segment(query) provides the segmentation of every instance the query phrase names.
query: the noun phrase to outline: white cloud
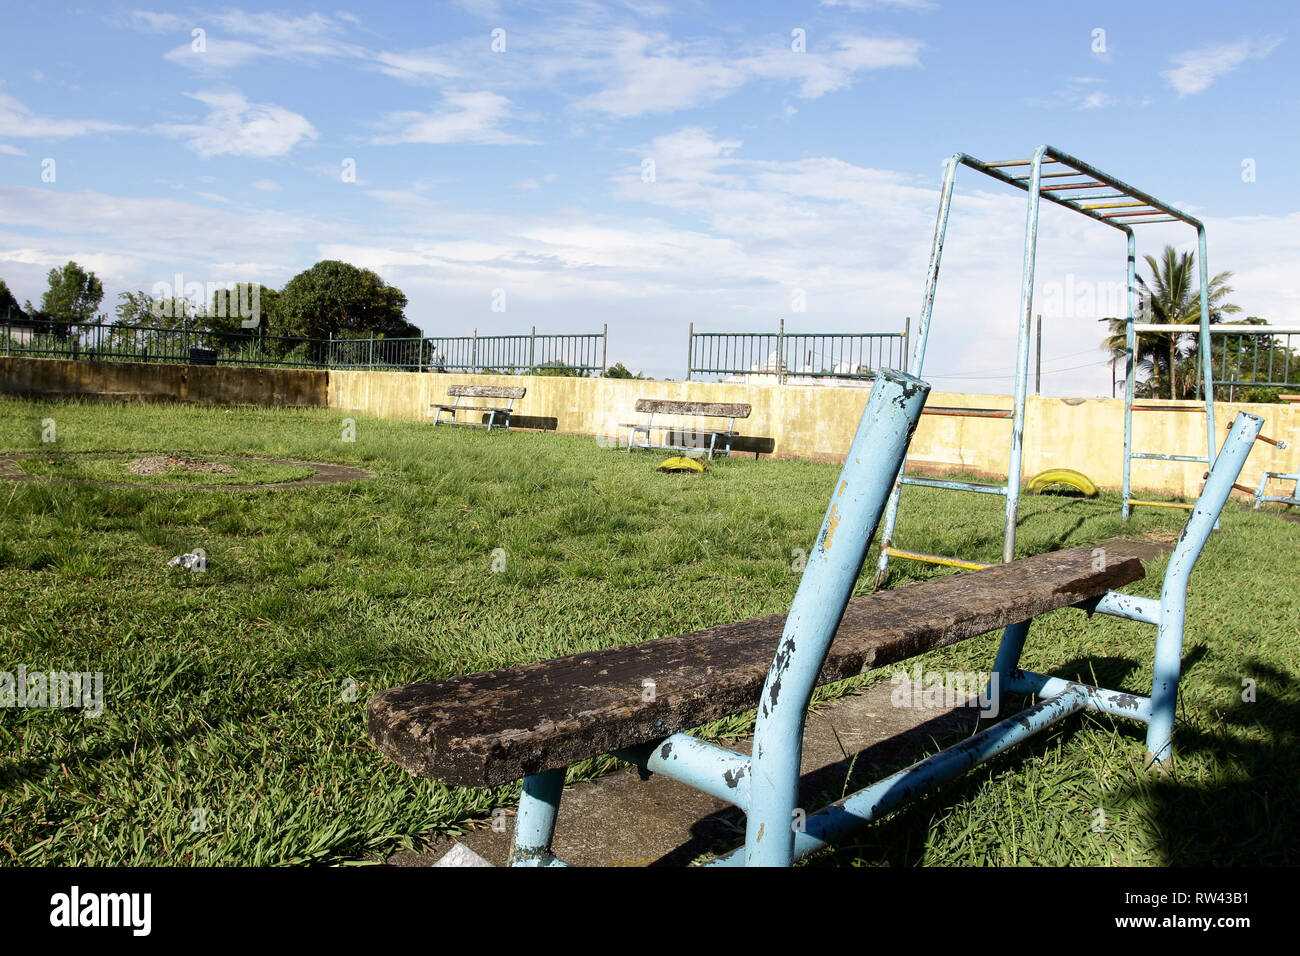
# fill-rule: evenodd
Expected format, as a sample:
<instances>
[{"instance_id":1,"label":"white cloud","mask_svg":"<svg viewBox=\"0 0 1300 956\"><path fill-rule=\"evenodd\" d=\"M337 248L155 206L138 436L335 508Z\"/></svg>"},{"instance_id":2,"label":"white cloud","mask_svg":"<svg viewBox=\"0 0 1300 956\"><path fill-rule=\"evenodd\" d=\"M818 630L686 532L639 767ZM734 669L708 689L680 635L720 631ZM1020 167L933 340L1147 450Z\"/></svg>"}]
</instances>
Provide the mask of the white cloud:
<instances>
[{"instance_id":1,"label":"white cloud","mask_svg":"<svg viewBox=\"0 0 1300 956\"><path fill-rule=\"evenodd\" d=\"M812 99L849 86L858 73L877 69L920 66L921 41L904 38L845 36L827 40L823 47L811 41L806 52L796 53L784 45L775 45L751 55L732 55L724 51L633 30L579 31L548 37L549 48L588 51L581 54L556 54L546 59L541 72L555 74L576 73L584 82L600 84L600 90L577 99L576 108L627 118L650 113L666 113L716 102L756 79L773 79L799 83L798 96Z\"/></svg>"},{"instance_id":2,"label":"white cloud","mask_svg":"<svg viewBox=\"0 0 1300 956\"><path fill-rule=\"evenodd\" d=\"M1079 108L1088 109L1096 109L1105 108L1113 105L1117 102L1114 96L1103 91L1098 90L1091 92L1085 96Z\"/></svg>"},{"instance_id":3,"label":"white cloud","mask_svg":"<svg viewBox=\"0 0 1300 956\"><path fill-rule=\"evenodd\" d=\"M443 95L444 108L433 112L400 111L384 114L380 125L388 131L372 138L371 143L378 145L390 145L408 143L442 144L458 143L473 144L524 144L532 141L499 128L510 115L510 100L502 95L488 91L471 92L448 92Z\"/></svg>"},{"instance_id":4,"label":"white cloud","mask_svg":"<svg viewBox=\"0 0 1300 956\"><path fill-rule=\"evenodd\" d=\"M1077 76L1067 79L1063 86L1045 95L1026 97L1024 103L1033 107L1050 109L1065 108L1077 110L1095 110L1121 106L1140 108L1149 106L1149 99L1129 96L1119 97L1100 88L1104 81L1095 77Z\"/></svg>"},{"instance_id":5,"label":"white cloud","mask_svg":"<svg viewBox=\"0 0 1300 956\"><path fill-rule=\"evenodd\" d=\"M373 59L380 72L407 82L416 83L435 81L460 76L461 71L444 58L428 53L411 52L407 53L385 52L375 53Z\"/></svg>"},{"instance_id":6,"label":"white cloud","mask_svg":"<svg viewBox=\"0 0 1300 956\"><path fill-rule=\"evenodd\" d=\"M14 146L7 144L0 144L0 154L6 155L21 156L27 155L24 151Z\"/></svg>"},{"instance_id":7,"label":"white cloud","mask_svg":"<svg viewBox=\"0 0 1300 956\"><path fill-rule=\"evenodd\" d=\"M369 54L363 47L349 42L347 38L356 28L355 18L314 13L298 17L231 9L219 14L206 14L192 25L205 29L204 50L196 51L188 41L167 52L164 58L178 65L201 72L226 72L256 58L278 59L313 65L326 60L367 58Z\"/></svg>"},{"instance_id":8,"label":"white cloud","mask_svg":"<svg viewBox=\"0 0 1300 956\"><path fill-rule=\"evenodd\" d=\"M300 143L317 139L316 130L305 117L277 105L249 103L240 93L204 91L188 95L210 107L210 111L202 123L162 125L156 128L165 135L185 139L187 147L205 159L220 155L231 155L255 157L273 157L285 155Z\"/></svg>"},{"instance_id":9,"label":"white cloud","mask_svg":"<svg viewBox=\"0 0 1300 956\"><path fill-rule=\"evenodd\" d=\"M156 33L173 32L183 29L187 31L197 25L173 13L134 10L123 17L116 18L116 22L142 32Z\"/></svg>"},{"instance_id":10,"label":"white cloud","mask_svg":"<svg viewBox=\"0 0 1300 956\"><path fill-rule=\"evenodd\" d=\"M1202 92L1218 80L1232 73L1247 61L1267 57L1283 40L1279 37L1272 37L1257 41L1243 39L1233 43L1208 46L1174 55L1170 59L1176 64L1175 68L1161 72L1166 81L1181 97Z\"/></svg>"},{"instance_id":11,"label":"white cloud","mask_svg":"<svg viewBox=\"0 0 1300 956\"><path fill-rule=\"evenodd\" d=\"M0 92L0 136L31 138L60 139L105 132L130 131L131 127L116 123L86 119L67 119L39 116L13 97Z\"/></svg>"},{"instance_id":12,"label":"white cloud","mask_svg":"<svg viewBox=\"0 0 1300 956\"><path fill-rule=\"evenodd\" d=\"M253 188L264 191L277 191L282 187L276 182L269 179L260 179L251 184Z\"/></svg>"},{"instance_id":13,"label":"white cloud","mask_svg":"<svg viewBox=\"0 0 1300 956\"><path fill-rule=\"evenodd\" d=\"M742 68L756 76L802 81L799 96L811 99L848 87L858 72L897 67L920 67L919 52L925 44L915 39L850 36L833 41L825 51L811 45L807 52L797 54L784 50L742 60Z\"/></svg>"},{"instance_id":14,"label":"white cloud","mask_svg":"<svg viewBox=\"0 0 1300 956\"><path fill-rule=\"evenodd\" d=\"M843 8L857 12L885 8L897 8L923 12L927 12L937 8L938 4L930 0L819 0L821 6Z\"/></svg>"}]
</instances>

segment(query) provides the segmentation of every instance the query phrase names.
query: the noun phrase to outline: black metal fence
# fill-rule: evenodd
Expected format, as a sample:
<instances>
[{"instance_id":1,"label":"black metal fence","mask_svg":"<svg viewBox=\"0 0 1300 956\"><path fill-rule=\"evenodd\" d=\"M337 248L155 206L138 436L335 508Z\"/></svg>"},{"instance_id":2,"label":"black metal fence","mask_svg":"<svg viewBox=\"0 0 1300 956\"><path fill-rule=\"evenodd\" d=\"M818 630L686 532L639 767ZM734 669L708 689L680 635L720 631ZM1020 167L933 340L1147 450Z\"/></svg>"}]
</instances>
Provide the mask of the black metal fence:
<instances>
[{"instance_id":1,"label":"black metal fence","mask_svg":"<svg viewBox=\"0 0 1300 956\"><path fill-rule=\"evenodd\" d=\"M688 380L698 376L717 376L724 379L742 376L774 376L781 382L805 382L811 384L824 380L872 380L880 368L905 369L907 365L910 318L905 320L903 331L890 333L787 333L782 319L778 331L769 333L731 332L696 332L692 322L689 334Z\"/></svg>"},{"instance_id":2,"label":"black metal fence","mask_svg":"<svg viewBox=\"0 0 1300 956\"><path fill-rule=\"evenodd\" d=\"M56 323L16 324L6 320L0 331L0 354L103 361L311 368L561 374L572 375L600 374L605 369L607 326L599 333L561 334L537 333L535 327L529 334L418 338L357 337L301 338L267 335L254 331L218 331L178 328L125 326L98 323L81 325Z\"/></svg>"}]
</instances>

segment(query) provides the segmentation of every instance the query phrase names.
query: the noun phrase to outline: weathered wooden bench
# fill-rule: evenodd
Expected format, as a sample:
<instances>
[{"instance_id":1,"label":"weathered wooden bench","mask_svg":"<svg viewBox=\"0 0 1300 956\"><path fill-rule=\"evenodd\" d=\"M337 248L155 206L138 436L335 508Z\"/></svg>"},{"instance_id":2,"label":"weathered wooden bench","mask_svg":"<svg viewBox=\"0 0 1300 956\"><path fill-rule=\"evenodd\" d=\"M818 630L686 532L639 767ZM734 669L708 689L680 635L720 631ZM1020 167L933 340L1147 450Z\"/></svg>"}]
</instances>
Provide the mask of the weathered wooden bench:
<instances>
[{"instance_id":1,"label":"weathered wooden bench","mask_svg":"<svg viewBox=\"0 0 1300 956\"><path fill-rule=\"evenodd\" d=\"M787 865L1073 714L1091 709L1148 723L1148 756L1162 766L1170 760L1187 585L1190 572L1243 465L1262 420L1242 413L1233 427L1170 560L1160 600L1124 594L1113 589L1144 577L1138 559L1085 548L1063 551L849 599L929 387L900 373L883 372L877 380L789 613L569 657L381 691L369 704L369 733L380 750L413 774L460 786L488 787L524 779L510 859L513 865L561 865L549 849L568 764L608 752L636 764L645 773L662 773L735 805L746 813L746 844L719 864ZM1006 628L989 677L987 697L997 713L1009 692L1038 698L1031 706L944 750L819 811L805 815L796 805L804 720L814 688L1000 628ZM1158 625L1151 695L1109 690L1019 669L1021 655L1032 618L1068 605ZM756 707L757 719L751 756L735 753L684 732L692 727Z\"/></svg>"},{"instance_id":2,"label":"weathered wooden bench","mask_svg":"<svg viewBox=\"0 0 1300 956\"><path fill-rule=\"evenodd\" d=\"M707 448L708 458L712 458L720 440L726 457L730 455L732 440L739 434L734 429L736 419L748 418L752 407L746 403L697 402L650 399L641 398L635 404L635 412L649 415L643 422L623 423L622 427L629 429L627 450L637 447L687 451ZM695 421L688 425L680 420L685 417L728 419L725 428ZM651 431L657 431L669 436L676 434L680 439L677 443L666 441L655 445L650 442ZM656 416L671 416L668 422L655 422ZM637 434L645 434L644 442L635 442Z\"/></svg>"},{"instance_id":3,"label":"weathered wooden bench","mask_svg":"<svg viewBox=\"0 0 1300 956\"><path fill-rule=\"evenodd\" d=\"M436 409L434 425L449 424L491 428L495 427L508 428L515 401L524 397L527 388L519 386L451 385L447 391L448 396L454 398L452 405L432 403L430 407ZM461 404L461 398L494 398L507 399L505 406L495 405L477 405ZM487 412L486 416L480 414L478 422L456 420L456 412ZM443 422L442 417L444 412L450 413L450 418ZM498 415L502 419L498 425Z\"/></svg>"}]
</instances>

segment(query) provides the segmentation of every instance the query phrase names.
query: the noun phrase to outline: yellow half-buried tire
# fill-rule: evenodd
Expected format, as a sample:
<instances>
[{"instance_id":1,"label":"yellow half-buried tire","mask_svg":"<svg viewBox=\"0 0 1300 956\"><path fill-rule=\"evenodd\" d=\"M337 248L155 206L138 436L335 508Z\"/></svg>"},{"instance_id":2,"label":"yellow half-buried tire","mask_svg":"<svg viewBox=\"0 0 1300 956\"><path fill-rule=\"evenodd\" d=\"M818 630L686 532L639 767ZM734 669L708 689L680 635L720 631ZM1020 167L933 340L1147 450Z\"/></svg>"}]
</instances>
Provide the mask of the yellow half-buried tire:
<instances>
[{"instance_id":1,"label":"yellow half-buried tire","mask_svg":"<svg viewBox=\"0 0 1300 956\"><path fill-rule=\"evenodd\" d=\"M1053 484L1064 484L1074 488L1089 498L1094 497L1098 494L1097 486L1085 475L1072 469L1059 468L1047 470L1033 477L1028 484L1028 490L1032 493L1041 493L1044 488Z\"/></svg>"},{"instance_id":2,"label":"yellow half-buried tire","mask_svg":"<svg viewBox=\"0 0 1300 956\"><path fill-rule=\"evenodd\" d=\"M666 459L660 463L656 470L663 472L705 472L706 466L701 462L692 458L679 456Z\"/></svg>"}]
</instances>

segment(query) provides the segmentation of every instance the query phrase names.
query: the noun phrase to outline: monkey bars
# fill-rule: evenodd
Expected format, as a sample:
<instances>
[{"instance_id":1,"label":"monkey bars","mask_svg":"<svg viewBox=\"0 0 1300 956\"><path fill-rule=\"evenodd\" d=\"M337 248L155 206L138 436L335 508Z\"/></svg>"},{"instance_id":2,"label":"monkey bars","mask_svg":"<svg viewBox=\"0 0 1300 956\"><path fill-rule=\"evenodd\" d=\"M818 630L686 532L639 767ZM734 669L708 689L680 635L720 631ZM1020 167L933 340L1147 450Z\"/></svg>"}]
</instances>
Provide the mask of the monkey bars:
<instances>
[{"instance_id":1,"label":"monkey bars","mask_svg":"<svg viewBox=\"0 0 1300 956\"><path fill-rule=\"evenodd\" d=\"M884 582L890 557L967 567L977 562L895 548L894 533L902 484L921 485L949 490L1002 495L1006 501L1002 562L1013 560L1019 500L1040 200L1047 200L1125 233L1127 244L1128 313L1126 323L1127 356L1123 516L1126 520L1132 506L1146 503L1130 500L1130 459L1197 461L1212 465L1216 454L1210 355L1203 349L1202 368L1204 378L1207 451L1204 456L1174 456L1148 452L1132 452L1132 418L1135 381L1136 243L1133 226L1148 223L1184 222L1196 230L1199 246L1201 329L1207 342L1209 333L1208 272L1204 226L1199 220L1054 147L1044 144L1028 159L985 162L960 152L947 159L917 335L907 372L921 378L957 168L963 165L1027 192L1027 199L1015 392L1012 409L936 409L934 413L989 418L1007 417L1011 423L1009 467L1005 485L932 479L905 475L900 468L885 512L875 584L878 589Z\"/></svg>"}]
</instances>

